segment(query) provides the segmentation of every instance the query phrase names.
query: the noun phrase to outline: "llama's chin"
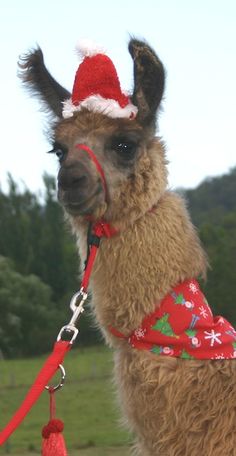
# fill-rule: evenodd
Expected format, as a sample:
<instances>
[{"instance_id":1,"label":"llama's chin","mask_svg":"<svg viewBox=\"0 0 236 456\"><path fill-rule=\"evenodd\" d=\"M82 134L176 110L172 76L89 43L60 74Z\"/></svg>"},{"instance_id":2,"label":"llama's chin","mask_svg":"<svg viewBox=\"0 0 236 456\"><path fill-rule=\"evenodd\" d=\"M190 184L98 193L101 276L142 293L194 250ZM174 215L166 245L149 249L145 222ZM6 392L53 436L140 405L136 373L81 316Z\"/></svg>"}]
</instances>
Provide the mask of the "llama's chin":
<instances>
[{"instance_id":1,"label":"llama's chin","mask_svg":"<svg viewBox=\"0 0 236 456\"><path fill-rule=\"evenodd\" d=\"M103 203L102 198L97 195L93 195L88 199L84 201L74 202L67 201L67 202L62 203L66 212L70 215L75 217L78 216L83 216L92 215L98 212L101 212L101 208L104 204Z\"/></svg>"},{"instance_id":2,"label":"llama's chin","mask_svg":"<svg viewBox=\"0 0 236 456\"><path fill-rule=\"evenodd\" d=\"M94 209L94 207L93 206L89 207L84 207L80 205L71 204L69 205L64 205L64 208L67 213L72 216L90 215L93 213Z\"/></svg>"},{"instance_id":3,"label":"llama's chin","mask_svg":"<svg viewBox=\"0 0 236 456\"><path fill-rule=\"evenodd\" d=\"M89 196L85 197L76 191L74 190L62 190L60 187L58 190L58 199L61 204L69 215L74 216L92 215L95 212L104 204L104 196L103 192L100 187Z\"/></svg>"}]
</instances>

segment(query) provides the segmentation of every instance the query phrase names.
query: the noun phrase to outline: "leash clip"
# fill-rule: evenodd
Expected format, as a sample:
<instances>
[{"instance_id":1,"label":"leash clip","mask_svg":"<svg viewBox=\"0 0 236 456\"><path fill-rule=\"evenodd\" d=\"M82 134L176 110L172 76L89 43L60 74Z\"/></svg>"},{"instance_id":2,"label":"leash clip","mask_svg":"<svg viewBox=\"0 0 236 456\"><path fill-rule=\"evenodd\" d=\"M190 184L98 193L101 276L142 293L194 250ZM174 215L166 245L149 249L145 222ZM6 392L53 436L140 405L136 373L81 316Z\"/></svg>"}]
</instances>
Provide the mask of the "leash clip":
<instances>
[{"instance_id":1,"label":"leash clip","mask_svg":"<svg viewBox=\"0 0 236 456\"><path fill-rule=\"evenodd\" d=\"M76 310L80 309L80 311L78 313L78 317L84 310L83 306L88 297L88 293L85 292L83 287L81 287L81 289L72 296L70 303L70 308L75 314ZM77 302L80 297L81 299L78 306ZM73 316L72 319L74 316L73 314Z\"/></svg>"},{"instance_id":2,"label":"leash clip","mask_svg":"<svg viewBox=\"0 0 236 456\"><path fill-rule=\"evenodd\" d=\"M79 331L75 326L81 315L84 311L84 304L87 299L88 295L84 290L83 286L81 289L72 296L70 303L70 309L72 310L73 314L68 324L62 327L57 337L57 341L58 341L62 340L62 336L64 332L66 332L73 335L72 336L70 342L72 345L77 336ZM78 302L79 298L80 300L78 304Z\"/></svg>"}]
</instances>

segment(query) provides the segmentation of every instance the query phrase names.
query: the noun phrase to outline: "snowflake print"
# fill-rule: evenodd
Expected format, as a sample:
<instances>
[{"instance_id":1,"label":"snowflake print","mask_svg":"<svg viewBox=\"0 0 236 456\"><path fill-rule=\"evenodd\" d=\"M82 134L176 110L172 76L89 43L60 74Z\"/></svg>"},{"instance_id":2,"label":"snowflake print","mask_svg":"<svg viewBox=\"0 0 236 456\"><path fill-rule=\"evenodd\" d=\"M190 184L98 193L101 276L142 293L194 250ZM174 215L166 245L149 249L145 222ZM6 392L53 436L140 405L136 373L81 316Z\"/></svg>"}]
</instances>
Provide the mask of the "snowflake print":
<instances>
[{"instance_id":1,"label":"snowflake print","mask_svg":"<svg viewBox=\"0 0 236 456\"><path fill-rule=\"evenodd\" d=\"M146 329L140 328L139 328L135 330L134 334L137 339L138 340L139 340L145 337Z\"/></svg>"},{"instance_id":2,"label":"snowflake print","mask_svg":"<svg viewBox=\"0 0 236 456\"><path fill-rule=\"evenodd\" d=\"M189 288L192 293L194 294L198 293L198 288L196 284L192 282L189 283Z\"/></svg>"},{"instance_id":3,"label":"snowflake print","mask_svg":"<svg viewBox=\"0 0 236 456\"><path fill-rule=\"evenodd\" d=\"M213 316L212 311L205 296L203 298L205 305L207 308L209 312L210 316Z\"/></svg>"},{"instance_id":4,"label":"snowflake print","mask_svg":"<svg viewBox=\"0 0 236 456\"><path fill-rule=\"evenodd\" d=\"M211 347L214 346L215 341L216 342L220 344L222 344L222 342L219 338L221 335L221 333L214 333L216 332L212 329L210 332L206 331L203 332L207 335L203 337L206 339L210 339L210 343Z\"/></svg>"},{"instance_id":5,"label":"snowflake print","mask_svg":"<svg viewBox=\"0 0 236 456\"><path fill-rule=\"evenodd\" d=\"M200 306L199 308L200 312L200 315L203 316L204 320L205 319L208 317L208 313L205 307L204 306Z\"/></svg>"},{"instance_id":6,"label":"snowflake print","mask_svg":"<svg viewBox=\"0 0 236 456\"><path fill-rule=\"evenodd\" d=\"M221 354L216 354L214 358L211 359L225 359L225 357L223 353L219 353Z\"/></svg>"}]
</instances>

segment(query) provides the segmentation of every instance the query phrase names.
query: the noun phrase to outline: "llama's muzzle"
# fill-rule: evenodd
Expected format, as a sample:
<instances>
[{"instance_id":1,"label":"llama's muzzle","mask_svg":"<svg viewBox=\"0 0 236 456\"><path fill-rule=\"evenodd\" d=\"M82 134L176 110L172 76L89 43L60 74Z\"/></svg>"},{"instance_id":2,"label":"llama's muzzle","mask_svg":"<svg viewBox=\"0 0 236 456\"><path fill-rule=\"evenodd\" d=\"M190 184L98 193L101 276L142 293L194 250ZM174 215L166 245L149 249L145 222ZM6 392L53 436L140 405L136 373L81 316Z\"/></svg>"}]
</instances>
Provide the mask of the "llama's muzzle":
<instances>
[{"instance_id":1,"label":"llama's muzzle","mask_svg":"<svg viewBox=\"0 0 236 456\"><path fill-rule=\"evenodd\" d=\"M76 146L75 146L77 149L85 151L89 156L95 165L97 170L100 175L105 195L106 199L107 197L107 188L105 176L104 172L102 168L102 167L93 151L87 145L83 144L76 144Z\"/></svg>"},{"instance_id":2,"label":"llama's muzzle","mask_svg":"<svg viewBox=\"0 0 236 456\"><path fill-rule=\"evenodd\" d=\"M107 201L107 188L105 176L102 167L93 151L85 144L76 144L75 148L80 155L81 153L81 158L78 159L74 156L73 160L65 161L62 165L58 175L58 198L69 214L74 215L91 215L92 211L103 201ZM87 154L86 161L83 157L84 151ZM92 164L89 163L91 160Z\"/></svg>"}]
</instances>

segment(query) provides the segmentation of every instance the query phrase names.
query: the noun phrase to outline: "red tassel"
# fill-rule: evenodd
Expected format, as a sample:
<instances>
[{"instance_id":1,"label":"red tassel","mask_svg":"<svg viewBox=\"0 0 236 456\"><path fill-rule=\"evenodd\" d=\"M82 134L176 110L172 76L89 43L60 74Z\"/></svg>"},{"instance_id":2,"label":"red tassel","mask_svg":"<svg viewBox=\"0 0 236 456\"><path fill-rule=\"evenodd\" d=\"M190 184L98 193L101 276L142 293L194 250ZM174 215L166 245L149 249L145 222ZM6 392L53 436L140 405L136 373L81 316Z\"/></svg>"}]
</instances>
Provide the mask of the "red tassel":
<instances>
[{"instance_id":1,"label":"red tassel","mask_svg":"<svg viewBox=\"0 0 236 456\"><path fill-rule=\"evenodd\" d=\"M64 423L60 420L55 418L55 405L54 390L49 388L50 398L50 419L47 425L43 427L42 432L43 439L42 448L42 456L68 456L67 450L65 444L64 438L62 432L64 428Z\"/></svg>"},{"instance_id":2,"label":"red tassel","mask_svg":"<svg viewBox=\"0 0 236 456\"><path fill-rule=\"evenodd\" d=\"M64 426L63 421L56 419L52 419L42 430L43 441L42 448L42 456L67 456L67 452L64 439L62 433Z\"/></svg>"}]
</instances>

